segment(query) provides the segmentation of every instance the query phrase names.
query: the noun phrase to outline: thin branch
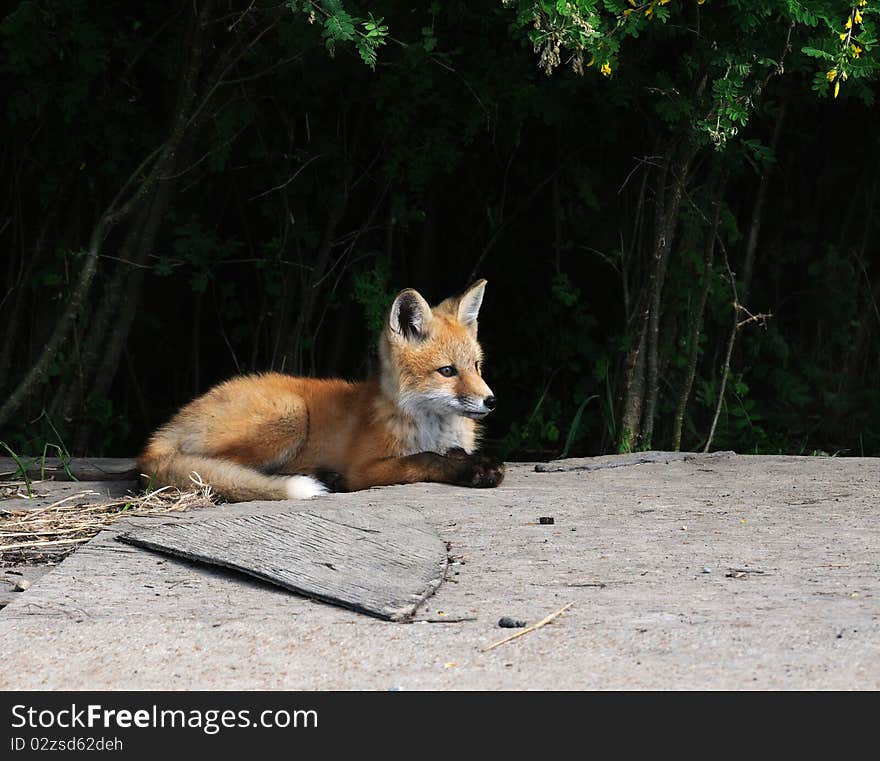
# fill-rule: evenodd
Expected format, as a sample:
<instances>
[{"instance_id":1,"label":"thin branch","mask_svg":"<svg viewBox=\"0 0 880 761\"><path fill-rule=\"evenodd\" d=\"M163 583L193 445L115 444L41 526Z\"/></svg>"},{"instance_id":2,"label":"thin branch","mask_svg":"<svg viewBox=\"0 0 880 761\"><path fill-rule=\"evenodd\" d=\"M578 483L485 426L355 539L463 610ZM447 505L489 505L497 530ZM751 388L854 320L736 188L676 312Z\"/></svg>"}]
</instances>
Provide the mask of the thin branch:
<instances>
[{"instance_id":1,"label":"thin branch","mask_svg":"<svg viewBox=\"0 0 880 761\"><path fill-rule=\"evenodd\" d=\"M227 31L231 32L237 24L241 22L244 17L249 13L252 8L254 4L255 0L251 0L250 4L248 6L232 24L228 28L227 26Z\"/></svg>"},{"instance_id":2,"label":"thin branch","mask_svg":"<svg viewBox=\"0 0 880 761\"><path fill-rule=\"evenodd\" d=\"M326 156L326 154L319 154L312 157L302 164L298 170L288 180L281 184L271 188L248 199L248 201L254 201L276 191L282 190L288 186L312 163L320 158Z\"/></svg>"},{"instance_id":3,"label":"thin branch","mask_svg":"<svg viewBox=\"0 0 880 761\"><path fill-rule=\"evenodd\" d=\"M652 166L656 168L661 166L660 165L657 160L662 159L662 156L645 156L641 158L635 157L636 164L627 175L617 192L617 195L620 195L626 187L633 175L643 166Z\"/></svg>"},{"instance_id":4,"label":"thin branch","mask_svg":"<svg viewBox=\"0 0 880 761\"><path fill-rule=\"evenodd\" d=\"M323 282L329 278L336 268L351 252L364 232L368 230L390 188L391 184L389 181L384 187L373 209L361 227L356 232L351 241L340 256L336 260L327 270L324 275L317 280L312 286L312 288L318 288Z\"/></svg>"},{"instance_id":5,"label":"thin branch","mask_svg":"<svg viewBox=\"0 0 880 761\"><path fill-rule=\"evenodd\" d=\"M761 313L754 315L739 303L735 277L730 265L727 250L719 234L717 240L722 251L723 259L727 272L733 295L734 319L728 342L724 362L722 368L721 383L712 422L703 452L708 454L712 444L723 403L730 370L731 358L738 333L741 327L754 322L760 322L766 325L766 320L773 315ZM747 319L740 321L739 317L741 311L749 315Z\"/></svg>"},{"instance_id":6,"label":"thin branch","mask_svg":"<svg viewBox=\"0 0 880 761\"><path fill-rule=\"evenodd\" d=\"M734 303L733 306L738 312L740 311L745 312L748 316L747 318L737 322L737 329L741 328L746 325L755 322L759 322L766 327L766 321L773 316L772 313L763 313L753 314L744 306L738 303Z\"/></svg>"},{"instance_id":7,"label":"thin branch","mask_svg":"<svg viewBox=\"0 0 880 761\"><path fill-rule=\"evenodd\" d=\"M569 164L558 167L546 177L540 181L518 206L511 215L498 226L485 245L477 258L469 278L472 282L477 276L479 269L485 259L497 243L502 233L524 212L545 186L551 182L562 172L569 168ZM586 148L582 148L571 157L580 153Z\"/></svg>"}]
</instances>

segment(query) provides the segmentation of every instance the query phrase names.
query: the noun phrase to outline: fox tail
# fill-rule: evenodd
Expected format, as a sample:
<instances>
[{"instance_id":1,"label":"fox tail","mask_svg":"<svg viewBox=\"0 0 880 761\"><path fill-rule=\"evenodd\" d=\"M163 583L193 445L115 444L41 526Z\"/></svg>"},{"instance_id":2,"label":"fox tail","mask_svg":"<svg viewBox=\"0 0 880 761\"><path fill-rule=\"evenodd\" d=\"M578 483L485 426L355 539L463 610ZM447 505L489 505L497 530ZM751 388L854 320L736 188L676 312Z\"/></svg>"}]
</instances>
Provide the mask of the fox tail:
<instances>
[{"instance_id":1,"label":"fox tail","mask_svg":"<svg viewBox=\"0 0 880 761\"><path fill-rule=\"evenodd\" d=\"M148 450L139 460L140 471L153 487L172 486L182 489L189 489L200 481L209 485L214 493L226 501L235 502L259 500L308 499L327 492L327 488L319 481L308 475L268 475L249 467L218 458L196 455L185 455L177 452L164 454L152 453Z\"/></svg>"}]
</instances>

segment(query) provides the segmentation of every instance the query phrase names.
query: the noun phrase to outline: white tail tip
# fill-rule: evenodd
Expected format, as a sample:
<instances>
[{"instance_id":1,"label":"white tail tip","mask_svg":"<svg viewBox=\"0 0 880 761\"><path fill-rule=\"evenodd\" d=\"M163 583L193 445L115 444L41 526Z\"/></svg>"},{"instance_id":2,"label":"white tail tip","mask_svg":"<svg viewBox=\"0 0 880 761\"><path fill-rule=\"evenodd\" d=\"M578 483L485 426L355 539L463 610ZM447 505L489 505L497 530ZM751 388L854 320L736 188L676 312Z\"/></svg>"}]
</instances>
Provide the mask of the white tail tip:
<instances>
[{"instance_id":1,"label":"white tail tip","mask_svg":"<svg viewBox=\"0 0 880 761\"><path fill-rule=\"evenodd\" d=\"M287 478L286 487L287 495L289 499L310 499L327 493L328 489L320 482L309 476L298 475Z\"/></svg>"}]
</instances>

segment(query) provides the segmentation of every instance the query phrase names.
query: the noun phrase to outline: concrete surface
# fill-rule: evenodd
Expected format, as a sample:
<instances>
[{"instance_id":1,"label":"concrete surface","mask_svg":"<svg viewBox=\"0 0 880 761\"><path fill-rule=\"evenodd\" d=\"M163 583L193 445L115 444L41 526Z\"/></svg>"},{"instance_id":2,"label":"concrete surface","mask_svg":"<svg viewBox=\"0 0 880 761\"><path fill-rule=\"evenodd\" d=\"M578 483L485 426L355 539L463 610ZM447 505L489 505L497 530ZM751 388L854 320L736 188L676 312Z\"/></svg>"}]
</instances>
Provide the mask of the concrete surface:
<instances>
[{"instance_id":1,"label":"concrete surface","mask_svg":"<svg viewBox=\"0 0 880 761\"><path fill-rule=\"evenodd\" d=\"M452 564L446 581L420 611L420 618L446 623L389 623L305 599L245 579L172 560L121 544L107 531L74 554L0 612L0 688L9 689L746 689L878 689L880 678L880 459L725 456L643 464L590 471L537 473L527 465L512 466L504 484L496 490L467 490L438 485L413 485L324 498L371 510L406 504L419 510L449 544ZM575 605L551 624L485 653L483 648L513 631L496 626L502 615L536 621L571 601ZM541 516L553 516L555 525L538 525Z\"/></svg>"}]
</instances>

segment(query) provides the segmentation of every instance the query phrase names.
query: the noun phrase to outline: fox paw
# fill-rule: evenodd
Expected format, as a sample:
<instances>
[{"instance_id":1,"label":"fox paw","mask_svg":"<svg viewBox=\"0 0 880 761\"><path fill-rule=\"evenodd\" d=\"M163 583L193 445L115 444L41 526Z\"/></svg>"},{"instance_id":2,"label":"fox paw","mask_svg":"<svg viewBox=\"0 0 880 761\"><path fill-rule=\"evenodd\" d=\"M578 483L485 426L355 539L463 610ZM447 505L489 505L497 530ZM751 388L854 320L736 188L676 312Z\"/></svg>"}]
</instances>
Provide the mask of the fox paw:
<instances>
[{"instance_id":1,"label":"fox paw","mask_svg":"<svg viewBox=\"0 0 880 761\"><path fill-rule=\"evenodd\" d=\"M479 488L486 488L495 487L502 483L505 473L505 467L503 462L495 458L476 455L467 458L463 471L462 485Z\"/></svg>"}]
</instances>

